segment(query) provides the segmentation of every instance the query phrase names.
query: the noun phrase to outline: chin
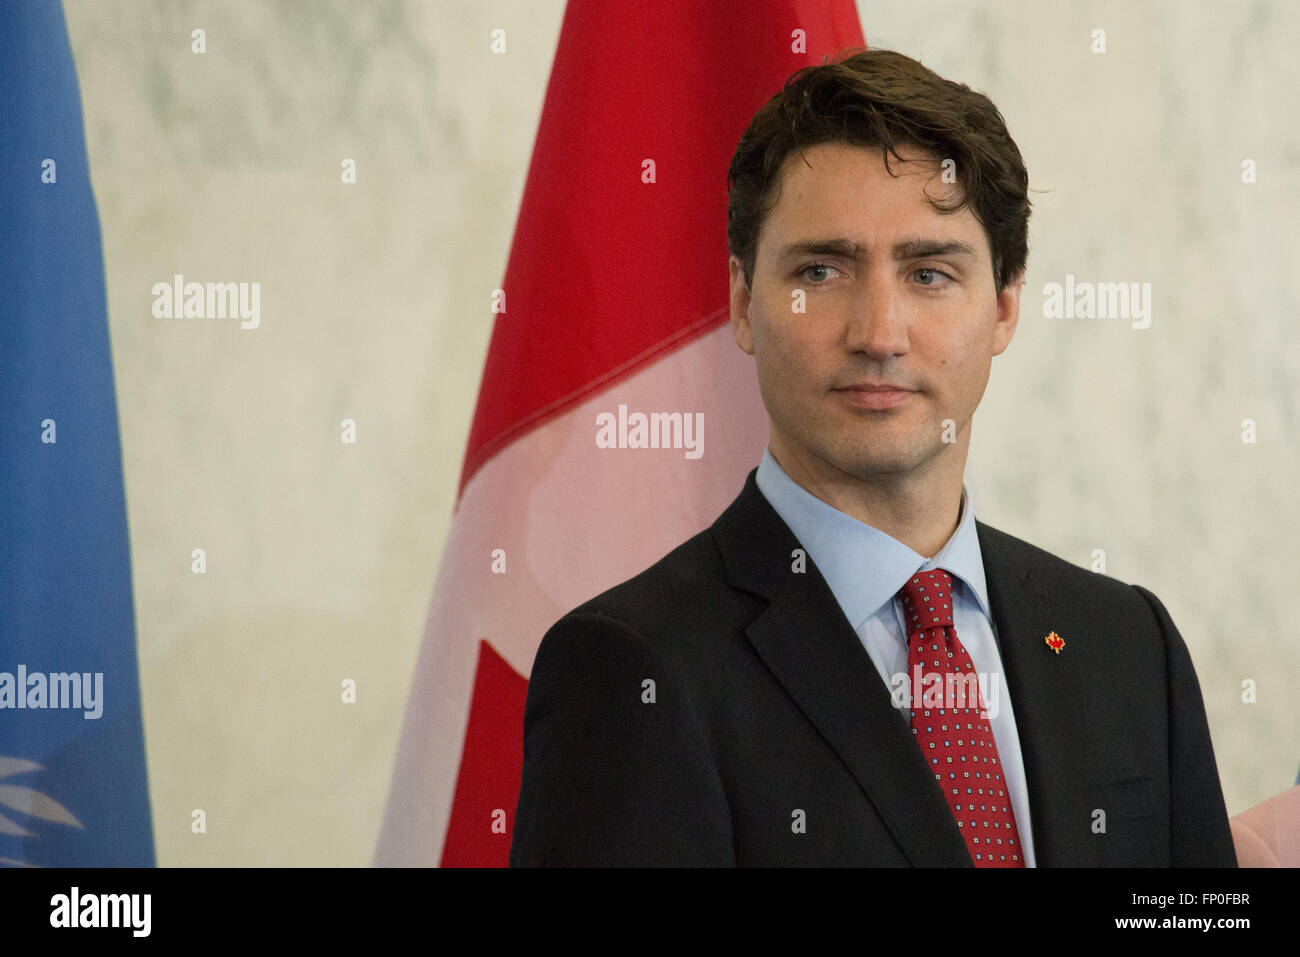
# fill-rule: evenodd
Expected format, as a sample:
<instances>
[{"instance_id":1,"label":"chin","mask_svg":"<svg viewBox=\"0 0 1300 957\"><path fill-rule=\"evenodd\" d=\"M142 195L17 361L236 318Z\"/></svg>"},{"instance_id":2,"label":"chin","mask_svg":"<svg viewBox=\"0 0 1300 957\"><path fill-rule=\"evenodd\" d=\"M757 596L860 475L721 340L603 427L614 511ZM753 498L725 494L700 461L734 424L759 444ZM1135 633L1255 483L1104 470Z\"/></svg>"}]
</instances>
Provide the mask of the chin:
<instances>
[{"instance_id":1,"label":"chin","mask_svg":"<svg viewBox=\"0 0 1300 957\"><path fill-rule=\"evenodd\" d=\"M861 479L874 479L889 476L903 476L915 470L917 464L913 459L893 457L878 456L865 459L860 459L850 464L849 468L843 469L849 474Z\"/></svg>"},{"instance_id":2,"label":"chin","mask_svg":"<svg viewBox=\"0 0 1300 957\"><path fill-rule=\"evenodd\" d=\"M891 475L902 475L914 470L924 458L918 454L878 447L839 448L835 453L824 458L842 472L860 479L868 479Z\"/></svg>"},{"instance_id":3,"label":"chin","mask_svg":"<svg viewBox=\"0 0 1300 957\"><path fill-rule=\"evenodd\" d=\"M927 430L912 428L893 430L873 430L875 434L859 434L845 437L839 444L839 448L846 461L854 462L874 474L908 472L922 467L949 446L931 440L939 436L939 428L936 424L932 434Z\"/></svg>"}]
</instances>

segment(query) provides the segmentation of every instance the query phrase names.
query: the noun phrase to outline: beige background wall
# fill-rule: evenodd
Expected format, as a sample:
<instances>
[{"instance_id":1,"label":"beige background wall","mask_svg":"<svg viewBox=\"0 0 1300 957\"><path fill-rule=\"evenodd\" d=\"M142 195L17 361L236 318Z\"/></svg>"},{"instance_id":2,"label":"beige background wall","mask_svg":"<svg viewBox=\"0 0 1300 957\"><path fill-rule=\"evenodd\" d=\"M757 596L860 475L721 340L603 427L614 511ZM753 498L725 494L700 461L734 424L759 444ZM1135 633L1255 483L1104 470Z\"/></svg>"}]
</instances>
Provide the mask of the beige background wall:
<instances>
[{"instance_id":1,"label":"beige background wall","mask_svg":"<svg viewBox=\"0 0 1300 957\"><path fill-rule=\"evenodd\" d=\"M489 292L500 284L563 9L562 2L316 2L64 0L83 93L89 153L103 232L123 440L151 790L160 864L367 864L374 848L421 630L448 523L490 327ZM1292 607L1300 561L1297 446L1300 358L1294 267L1299 147L1294 115L1295 60L1285 41L1300 34L1300 8L1287 2L1102 4L875 2L858 3L869 44L898 49L993 96L1024 153L1035 190L1029 270L1017 340L999 361L977 421L970 472L982 518L1085 566L1104 548L1108 574L1153 588L1186 637L1202 681L1230 814L1289 786L1300 762L1300 655ZM181 272L190 280L261 282L261 328L242 331L234 321L153 318L151 286ZM1076 280L1152 283L1152 326L1134 331L1126 321L1044 319L1042 286ZM507 54L490 54L489 31L507 30ZM340 442L341 419L357 420L357 444ZM357 184L341 184L342 159L357 160ZM208 834L191 834L192 809L206 810ZM1241 183L1242 159L1257 161L1258 183ZM357 681L357 704L340 702L342 680ZM207 574L191 573L193 549L206 549ZM1090 53L1093 29L1106 30L1107 53ZM207 53L191 53L192 29L205 29ZM1244 418L1257 422L1258 442L1241 443ZM1245 679L1257 682L1256 703L1241 702Z\"/></svg>"}]
</instances>

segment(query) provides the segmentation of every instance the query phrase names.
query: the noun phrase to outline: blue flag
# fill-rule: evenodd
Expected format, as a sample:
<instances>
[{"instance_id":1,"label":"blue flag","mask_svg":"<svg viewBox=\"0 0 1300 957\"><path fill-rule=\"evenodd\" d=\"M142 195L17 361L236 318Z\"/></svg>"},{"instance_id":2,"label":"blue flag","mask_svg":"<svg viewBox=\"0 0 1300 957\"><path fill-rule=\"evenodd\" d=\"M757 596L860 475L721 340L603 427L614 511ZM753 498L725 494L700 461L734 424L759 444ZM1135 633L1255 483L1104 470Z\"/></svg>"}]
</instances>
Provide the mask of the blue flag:
<instances>
[{"instance_id":1,"label":"blue flag","mask_svg":"<svg viewBox=\"0 0 1300 957\"><path fill-rule=\"evenodd\" d=\"M154 856L141 715L128 534L99 225L89 174L78 81L59 0L32 0L0 7L0 862L43 866L153 866Z\"/></svg>"}]
</instances>

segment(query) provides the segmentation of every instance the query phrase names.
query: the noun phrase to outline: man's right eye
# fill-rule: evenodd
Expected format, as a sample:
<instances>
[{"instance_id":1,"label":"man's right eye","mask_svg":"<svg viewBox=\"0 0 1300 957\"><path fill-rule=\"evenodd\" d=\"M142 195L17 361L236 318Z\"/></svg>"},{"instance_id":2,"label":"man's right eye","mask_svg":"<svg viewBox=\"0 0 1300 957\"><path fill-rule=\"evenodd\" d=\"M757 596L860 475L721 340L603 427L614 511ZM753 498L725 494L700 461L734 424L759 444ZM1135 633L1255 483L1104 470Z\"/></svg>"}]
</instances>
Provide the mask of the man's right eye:
<instances>
[{"instance_id":1,"label":"man's right eye","mask_svg":"<svg viewBox=\"0 0 1300 957\"><path fill-rule=\"evenodd\" d=\"M814 285L823 283L831 277L827 273L834 270L834 267L828 264L820 263L815 263L804 267L799 271L798 275L804 278L808 278Z\"/></svg>"}]
</instances>

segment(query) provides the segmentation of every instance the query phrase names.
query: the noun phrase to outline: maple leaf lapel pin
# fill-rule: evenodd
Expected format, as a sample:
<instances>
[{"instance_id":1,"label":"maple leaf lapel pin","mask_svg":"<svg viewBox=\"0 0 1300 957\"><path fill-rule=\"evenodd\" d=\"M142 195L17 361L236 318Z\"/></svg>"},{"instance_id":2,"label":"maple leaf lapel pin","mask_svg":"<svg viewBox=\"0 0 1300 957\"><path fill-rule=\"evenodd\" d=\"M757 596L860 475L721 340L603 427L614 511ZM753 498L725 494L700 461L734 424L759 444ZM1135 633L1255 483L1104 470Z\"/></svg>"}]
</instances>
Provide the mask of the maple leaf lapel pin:
<instances>
[{"instance_id":1,"label":"maple leaf lapel pin","mask_svg":"<svg viewBox=\"0 0 1300 957\"><path fill-rule=\"evenodd\" d=\"M1053 650L1054 653L1059 654L1065 643L1064 640L1053 631L1043 638L1046 645Z\"/></svg>"}]
</instances>

